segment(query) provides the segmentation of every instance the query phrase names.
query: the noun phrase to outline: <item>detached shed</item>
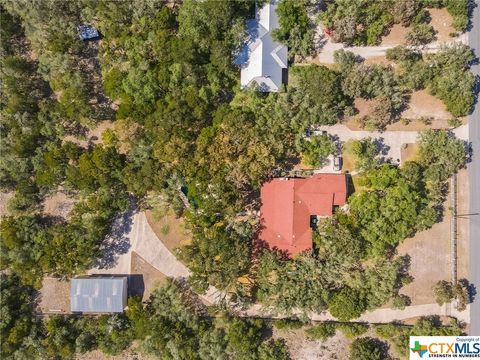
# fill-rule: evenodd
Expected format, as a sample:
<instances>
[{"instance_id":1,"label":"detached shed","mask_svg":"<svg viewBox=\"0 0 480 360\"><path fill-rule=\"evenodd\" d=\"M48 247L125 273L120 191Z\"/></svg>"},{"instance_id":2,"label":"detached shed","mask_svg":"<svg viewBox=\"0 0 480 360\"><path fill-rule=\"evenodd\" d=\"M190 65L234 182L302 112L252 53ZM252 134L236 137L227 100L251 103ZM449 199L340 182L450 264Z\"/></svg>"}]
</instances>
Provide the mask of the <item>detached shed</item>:
<instances>
[{"instance_id":1,"label":"detached shed","mask_svg":"<svg viewBox=\"0 0 480 360\"><path fill-rule=\"evenodd\" d=\"M127 277L79 277L71 280L70 290L71 304L71 311L74 313L122 313L127 303Z\"/></svg>"},{"instance_id":2,"label":"detached shed","mask_svg":"<svg viewBox=\"0 0 480 360\"><path fill-rule=\"evenodd\" d=\"M85 41L86 40L98 39L99 35L98 30L94 27L90 25L86 24L82 24L78 26L77 25L77 29L79 36L80 39Z\"/></svg>"}]
</instances>

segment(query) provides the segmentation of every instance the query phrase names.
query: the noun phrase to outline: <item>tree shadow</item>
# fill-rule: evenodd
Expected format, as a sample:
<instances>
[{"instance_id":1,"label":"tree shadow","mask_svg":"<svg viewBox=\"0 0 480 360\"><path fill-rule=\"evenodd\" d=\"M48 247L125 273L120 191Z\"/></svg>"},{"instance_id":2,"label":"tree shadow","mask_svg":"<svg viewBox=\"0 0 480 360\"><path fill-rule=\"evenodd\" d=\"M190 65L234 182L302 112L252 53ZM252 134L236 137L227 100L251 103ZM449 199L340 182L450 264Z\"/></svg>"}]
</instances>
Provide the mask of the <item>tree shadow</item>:
<instances>
[{"instance_id":1,"label":"tree shadow","mask_svg":"<svg viewBox=\"0 0 480 360\"><path fill-rule=\"evenodd\" d=\"M94 267L101 269L110 269L115 267L118 263L118 259L120 255L125 254L130 250L131 245L130 240L127 236L131 229L134 215L137 209L134 206L127 211L121 214L113 221L110 232L104 240L100 248L101 256L95 260Z\"/></svg>"}]
</instances>

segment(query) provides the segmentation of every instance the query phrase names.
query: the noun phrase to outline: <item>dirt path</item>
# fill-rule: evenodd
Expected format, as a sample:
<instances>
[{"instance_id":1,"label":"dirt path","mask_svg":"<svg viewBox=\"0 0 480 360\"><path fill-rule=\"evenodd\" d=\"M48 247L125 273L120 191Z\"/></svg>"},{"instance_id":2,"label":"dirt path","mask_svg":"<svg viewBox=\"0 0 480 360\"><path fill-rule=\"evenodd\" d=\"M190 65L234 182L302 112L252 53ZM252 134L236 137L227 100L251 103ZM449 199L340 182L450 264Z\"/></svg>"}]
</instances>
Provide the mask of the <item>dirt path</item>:
<instances>
[{"instance_id":1,"label":"dirt path","mask_svg":"<svg viewBox=\"0 0 480 360\"><path fill-rule=\"evenodd\" d=\"M382 308L367 312L357 319L351 320L357 322L380 323L389 323L395 320L402 320L416 317L436 315L443 316L454 317L461 321L469 323L470 321L469 310L469 304L465 311L459 312L450 304L439 305L435 303L433 304L427 304L408 306L403 310L398 310L387 308ZM239 313L242 316L254 317L271 318L278 319L288 317L284 315L274 315L262 309L261 306L256 304L247 310ZM313 321L335 321L337 320L326 311L319 314L312 314L308 317ZM302 313L299 312L296 314L300 315Z\"/></svg>"},{"instance_id":2,"label":"dirt path","mask_svg":"<svg viewBox=\"0 0 480 360\"><path fill-rule=\"evenodd\" d=\"M319 56L311 60L314 62L318 57L318 62L322 64L334 64L334 59L333 55L336 50L344 49L353 53L365 59L372 58L384 57L387 50L395 47L395 44L382 45L376 46L358 46L348 47L341 43L334 43L328 40L319 52ZM422 52L433 53L438 51L442 45L458 42L468 44L468 38L467 34L463 34L451 41L446 42L444 41L437 41L427 45L422 48Z\"/></svg>"}]
</instances>

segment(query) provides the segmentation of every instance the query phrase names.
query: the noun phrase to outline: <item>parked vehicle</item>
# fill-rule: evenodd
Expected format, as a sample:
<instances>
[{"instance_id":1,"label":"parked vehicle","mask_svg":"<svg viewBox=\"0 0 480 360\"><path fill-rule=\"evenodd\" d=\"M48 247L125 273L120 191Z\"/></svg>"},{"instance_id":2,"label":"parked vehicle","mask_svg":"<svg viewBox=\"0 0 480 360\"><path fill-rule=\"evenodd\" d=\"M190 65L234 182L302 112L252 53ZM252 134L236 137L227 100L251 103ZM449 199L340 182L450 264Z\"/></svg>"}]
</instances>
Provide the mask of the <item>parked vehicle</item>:
<instances>
[{"instance_id":1,"label":"parked vehicle","mask_svg":"<svg viewBox=\"0 0 480 360\"><path fill-rule=\"evenodd\" d=\"M342 167L342 157L340 156L334 156L333 163L333 167L334 171L340 171Z\"/></svg>"}]
</instances>

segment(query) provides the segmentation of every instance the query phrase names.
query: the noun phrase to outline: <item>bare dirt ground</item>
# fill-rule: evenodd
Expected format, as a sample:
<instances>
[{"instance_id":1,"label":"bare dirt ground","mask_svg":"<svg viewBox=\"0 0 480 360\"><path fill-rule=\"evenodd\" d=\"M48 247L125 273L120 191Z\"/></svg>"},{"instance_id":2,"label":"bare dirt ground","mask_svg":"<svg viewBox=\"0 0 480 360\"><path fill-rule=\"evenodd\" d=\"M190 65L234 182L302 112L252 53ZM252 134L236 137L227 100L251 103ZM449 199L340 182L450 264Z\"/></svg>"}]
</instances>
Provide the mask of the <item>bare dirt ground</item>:
<instances>
[{"instance_id":1,"label":"bare dirt ground","mask_svg":"<svg viewBox=\"0 0 480 360\"><path fill-rule=\"evenodd\" d=\"M340 331L337 331L336 335L326 340L327 341L314 340L307 338L303 329L287 330L280 330L273 328L273 338L283 338L288 346L289 352L292 360L331 360L336 359L341 360L348 359L349 347L351 341L346 338Z\"/></svg>"},{"instance_id":2,"label":"bare dirt ground","mask_svg":"<svg viewBox=\"0 0 480 360\"><path fill-rule=\"evenodd\" d=\"M103 132L107 129L114 129L115 125L113 121L107 120L99 122L96 126L91 129L85 129L86 133L82 137L78 137L73 135L68 135L63 138L63 141L66 142L67 141L72 142L84 148L88 148L90 144L101 144L102 142L101 136Z\"/></svg>"},{"instance_id":3,"label":"bare dirt ground","mask_svg":"<svg viewBox=\"0 0 480 360\"><path fill-rule=\"evenodd\" d=\"M434 29L437 33L436 32L437 41L444 42L452 40L452 37L450 37L450 33L454 33L455 29L452 26L453 21L452 17L445 8L441 9L430 8L428 10L430 14L431 18L430 25L432 25Z\"/></svg>"},{"instance_id":4,"label":"bare dirt ground","mask_svg":"<svg viewBox=\"0 0 480 360\"><path fill-rule=\"evenodd\" d=\"M42 287L40 290L38 311L44 314L66 314L70 313L70 281L49 277L45 277L42 282Z\"/></svg>"},{"instance_id":5,"label":"bare dirt ground","mask_svg":"<svg viewBox=\"0 0 480 360\"><path fill-rule=\"evenodd\" d=\"M106 355L99 350L92 351L87 353L75 356L75 360L149 360L154 358L147 356L143 354L137 350L137 346L135 343L129 349L125 351L118 355Z\"/></svg>"},{"instance_id":6,"label":"bare dirt ground","mask_svg":"<svg viewBox=\"0 0 480 360\"><path fill-rule=\"evenodd\" d=\"M143 301L147 301L154 289L166 283L167 277L162 273L153 267L134 251L131 254L131 274L141 274L143 277L144 292L143 295Z\"/></svg>"},{"instance_id":7,"label":"bare dirt ground","mask_svg":"<svg viewBox=\"0 0 480 360\"><path fill-rule=\"evenodd\" d=\"M9 215L8 214L7 205L9 200L14 196L14 192L0 192L0 217Z\"/></svg>"},{"instance_id":8,"label":"bare dirt ground","mask_svg":"<svg viewBox=\"0 0 480 360\"><path fill-rule=\"evenodd\" d=\"M412 92L407 108L401 113L400 117L408 119L408 124L398 120L386 127L386 131L418 131L428 129L443 129L452 127L447 122L454 117L447 111L445 106L442 101L431 95L425 90ZM373 101L360 98L354 99L354 106L359 112L355 115L344 120L345 125L352 130L362 130L359 119L369 114ZM466 123L463 118L461 123ZM430 121L423 121L426 119Z\"/></svg>"},{"instance_id":9,"label":"bare dirt ground","mask_svg":"<svg viewBox=\"0 0 480 360\"><path fill-rule=\"evenodd\" d=\"M417 119L423 117L429 117L433 118L435 123L438 120L447 120L454 117L447 111L446 107L442 101L430 94L429 94L427 90L420 90L414 92L411 94L408 108L400 115L403 117L409 119Z\"/></svg>"},{"instance_id":10,"label":"bare dirt ground","mask_svg":"<svg viewBox=\"0 0 480 360\"><path fill-rule=\"evenodd\" d=\"M73 208L75 204L75 200L69 197L63 191L58 191L53 194L46 197L43 202L43 210L44 214L55 217L60 217L64 219L67 219L70 212Z\"/></svg>"},{"instance_id":11,"label":"bare dirt ground","mask_svg":"<svg viewBox=\"0 0 480 360\"><path fill-rule=\"evenodd\" d=\"M373 56L366 59L365 59L364 63L368 65L377 64L379 64L385 66L395 66L395 63L391 61L387 60L385 56Z\"/></svg>"},{"instance_id":12,"label":"bare dirt ground","mask_svg":"<svg viewBox=\"0 0 480 360\"><path fill-rule=\"evenodd\" d=\"M406 36L410 29L399 24L394 24L387 35L382 38L381 45L396 45L405 44L405 40Z\"/></svg>"},{"instance_id":13,"label":"bare dirt ground","mask_svg":"<svg viewBox=\"0 0 480 360\"><path fill-rule=\"evenodd\" d=\"M174 254L176 249L184 245L188 245L191 241L191 236L185 228L184 221L182 218L177 218L173 215L166 215L157 220L151 211L146 211L145 213L148 223L162 243Z\"/></svg>"},{"instance_id":14,"label":"bare dirt ground","mask_svg":"<svg viewBox=\"0 0 480 360\"><path fill-rule=\"evenodd\" d=\"M410 275L414 276L414 281L401 289L401 293L408 295L412 301L412 305L427 304L435 303L432 286L440 280L451 281L451 271L452 267L450 247L450 237L451 213L449 209L450 203L450 194L444 205L444 216L443 221L434 225L431 229L417 233L413 238L406 239L397 249L398 255L404 255L408 254L411 258L411 265L409 271ZM458 279L468 278L468 219L458 218L458 241L457 245L458 259ZM468 178L466 170L462 169L458 175L458 214L466 214L468 210Z\"/></svg>"},{"instance_id":15,"label":"bare dirt ground","mask_svg":"<svg viewBox=\"0 0 480 360\"><path fill-rule=\"evenodd\" d=\"M431 8L427 9L430 14L431 19L430 24L434 29L436 33L436 40L440 42L446 42L452 40L452 37L450 37L450 33L454 33L456 31L452 26L453 19L446 9L439 9ZM405 44L406 35L411 29L398 24L394 24L389 33L385 36L382 39L381 45L396 45Z\"/></svg>"}]
</instances>

